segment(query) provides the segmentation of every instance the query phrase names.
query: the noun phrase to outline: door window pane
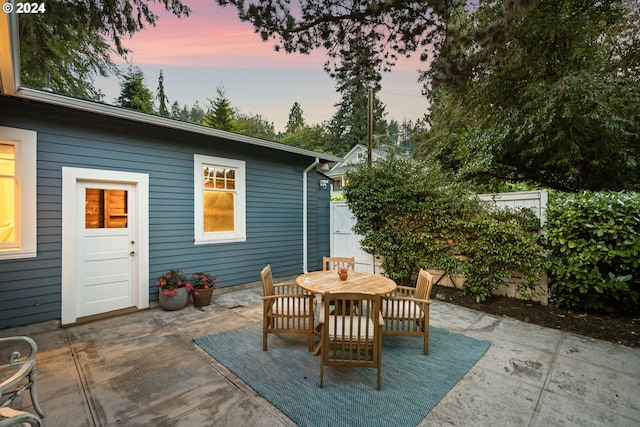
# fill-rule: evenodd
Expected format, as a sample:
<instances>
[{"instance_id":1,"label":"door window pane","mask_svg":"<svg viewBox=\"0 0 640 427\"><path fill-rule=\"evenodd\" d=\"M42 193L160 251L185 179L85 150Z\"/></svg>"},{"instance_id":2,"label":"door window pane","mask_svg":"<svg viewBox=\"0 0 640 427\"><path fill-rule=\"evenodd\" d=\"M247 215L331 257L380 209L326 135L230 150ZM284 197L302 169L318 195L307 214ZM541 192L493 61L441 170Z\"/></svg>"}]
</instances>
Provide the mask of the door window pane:
<instances>
[{"instance_id":1,"label":"door window pane","mask_svg":"<svg viewBox=\"0 0 640 427\"><path fill-rule=\"evenodd\" d=\"M127 194L127 190L116 190L94 189L88 188L86 192L85 217L85 227L89 229L92 228L127 228L128 224L128 217Z\"/></svg>"}]
</instances>

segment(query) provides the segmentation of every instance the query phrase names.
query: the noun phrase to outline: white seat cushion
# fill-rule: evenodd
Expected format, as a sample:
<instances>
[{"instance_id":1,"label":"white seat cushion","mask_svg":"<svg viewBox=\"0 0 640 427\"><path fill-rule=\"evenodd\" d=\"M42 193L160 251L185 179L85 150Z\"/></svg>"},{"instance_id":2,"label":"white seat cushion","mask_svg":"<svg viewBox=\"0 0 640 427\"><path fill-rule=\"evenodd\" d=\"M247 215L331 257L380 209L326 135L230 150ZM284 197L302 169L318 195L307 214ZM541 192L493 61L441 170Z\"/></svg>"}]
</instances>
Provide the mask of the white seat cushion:
<instances>
[{"instance_id":1,"label":"white seat cushion","mask_svg":"<svg viewBox=\"0 0 640 427\"><path fill-rule=\"evenodd\" d=\"M365 317L348 317L329 315L329 328L328 332L330 341L337 339L341 340L356 341L358 338L358 330L361 335L361 341L371 341L374 337L374 331L375 325L371 320ZM343 320L348 322L346 323L344 331L344 338L342 338L343 324ZM367 328L367 322L368 324L368 331Z\"/></svg>"},{"instance_id":2,"label":"white seat cushion","mask_svg":"<svg viewBox=\"0 0 640 427\"><path fill-rule=\"evenodd\" d=\"M273 309L273 315L307 315L310 313L312 301L311 303L308 299L292 298L283 298L274 300Z\"/></svg>"}]
</instances>

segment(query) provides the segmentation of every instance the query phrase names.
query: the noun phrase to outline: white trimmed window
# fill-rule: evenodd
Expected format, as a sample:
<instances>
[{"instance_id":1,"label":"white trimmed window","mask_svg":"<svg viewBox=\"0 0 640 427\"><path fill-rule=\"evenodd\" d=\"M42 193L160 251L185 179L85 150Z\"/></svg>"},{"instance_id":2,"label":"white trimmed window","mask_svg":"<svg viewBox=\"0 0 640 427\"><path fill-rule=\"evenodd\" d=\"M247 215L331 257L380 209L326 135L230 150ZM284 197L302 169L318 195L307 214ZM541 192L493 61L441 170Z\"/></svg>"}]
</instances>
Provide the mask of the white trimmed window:
<instances>
[{"instance_id":1,"label":"white trimmed window","mask_svg":"<svg viewBox=\"0 0 640 427\"><path fill-rule=\"evenodd\" d=\"M195 233L194 244L201 244L237 242L246 241L245 176L245 162L236 160L195 154L194 159L194 222Z\"/></svg>"},{"instance_id":2,"label":"white trimmed window","mask_svg":"<svg viewBox=\"0 0 640 427\"><path fill-rule=\"evenodd\" d=\"M36 191L36 157L37 133L33 131L4 127L0 126L0 260L33 257L37 256Z\"/></svg>"}]
</instances>

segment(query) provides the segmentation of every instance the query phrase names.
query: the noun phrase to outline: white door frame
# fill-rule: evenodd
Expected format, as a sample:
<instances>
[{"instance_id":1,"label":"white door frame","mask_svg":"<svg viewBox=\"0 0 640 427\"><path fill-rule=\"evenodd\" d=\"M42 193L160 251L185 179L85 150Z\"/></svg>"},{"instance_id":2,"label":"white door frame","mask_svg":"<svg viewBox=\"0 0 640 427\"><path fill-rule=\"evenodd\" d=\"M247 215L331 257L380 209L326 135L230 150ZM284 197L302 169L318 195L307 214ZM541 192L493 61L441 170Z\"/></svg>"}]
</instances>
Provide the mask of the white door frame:
<instances>
[{"instance_id":1,"label":"white door frame","mask_svg":"<svg viewBox=\"0 0 640 427\"><path fill-rule=\"evenodd\" d=\"M136 195L135 206L137 230L135 239L136 243L136 257L137 263L134 280L134 302L137 309L149 308L149 206L149 174L105 170L63 167L62 172L62 258L61 273L62 282L61 309L62 325L76 323L78 313L76 297L76 262L77 222L83 222L83 218L77 218L77 209L78 197L76 188L78 181L92 181L110 183L122 183L136 186Z\"/></svg>"}]
</instances>

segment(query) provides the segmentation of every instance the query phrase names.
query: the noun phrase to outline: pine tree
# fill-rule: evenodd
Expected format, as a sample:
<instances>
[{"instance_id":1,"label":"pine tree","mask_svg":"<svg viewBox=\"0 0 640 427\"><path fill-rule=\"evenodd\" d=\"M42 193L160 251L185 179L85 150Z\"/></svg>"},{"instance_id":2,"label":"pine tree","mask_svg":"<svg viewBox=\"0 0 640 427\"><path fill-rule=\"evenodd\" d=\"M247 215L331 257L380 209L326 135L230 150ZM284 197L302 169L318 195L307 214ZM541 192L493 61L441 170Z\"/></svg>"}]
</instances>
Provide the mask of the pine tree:
<instances>
[{"instance_id":1,"label":"pine tree","mask_svg":"<svg viewBox=\"0 0 640 427\"><path fill-rule=\"evenodd\" d=\"M198 101L196 100L194 104L190 110L188 116L188 121L189 121L196 124L203 124L203 121L205 114L204 110L200 107Z\"/></svg>"},{"instance_id":2,"label":"pine tree","mask_svg":"<svg viewBox=\"0 0 640 427\"><path fill-rule=\"evenodd\" d=\"M144 75L141 69L130 65L127 73L122 78L120 83L121 87L120 96L116 101L116 105L127 108L140 111L151 114L154 114L153 101L153 97L151 91L144 85Z\"/></svg>"},{"instance_id":3,"label":"pine tree","mask_svg":"<svg viewBox=\"0 0 640 427\"><path fill-rule=\"evenodd\" d=\"M222 86L217 86L217 98L213 101L209 99L210 107L207 113L203 118L203 125L214 128L227 131L235 131L235 112L231 106L230 102L226 97L224 89Z\"/></svg>"},{"instance_id":4,"label":"pine tree","mask_svg":"<svg viewBox=\"0 0 640 427\"><path fill-rule=\"evenodd\" d=\"M300 128L305 126L305 122L303 116L303 112L302 108L296 100L293 105L291 109L289 114L288 121L285 128L285 133L292 133Z\"/></svg>"}]
</instances>

